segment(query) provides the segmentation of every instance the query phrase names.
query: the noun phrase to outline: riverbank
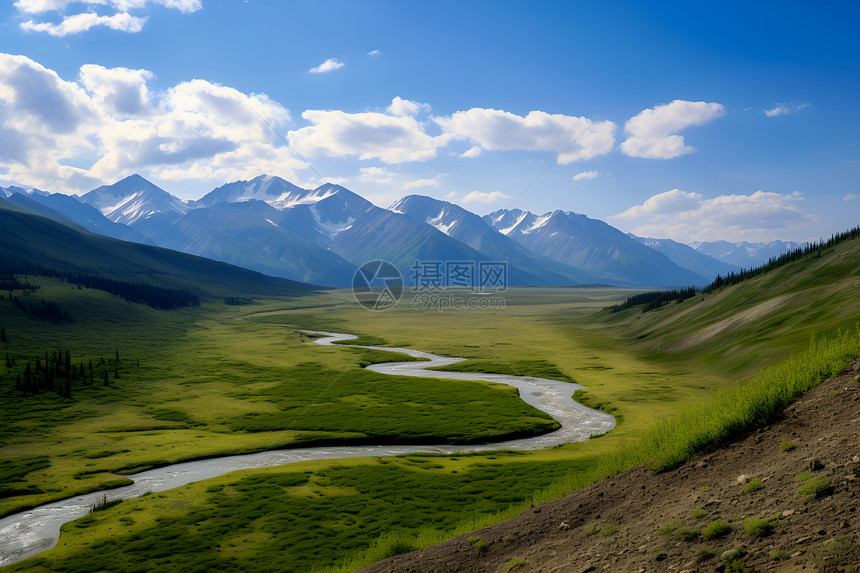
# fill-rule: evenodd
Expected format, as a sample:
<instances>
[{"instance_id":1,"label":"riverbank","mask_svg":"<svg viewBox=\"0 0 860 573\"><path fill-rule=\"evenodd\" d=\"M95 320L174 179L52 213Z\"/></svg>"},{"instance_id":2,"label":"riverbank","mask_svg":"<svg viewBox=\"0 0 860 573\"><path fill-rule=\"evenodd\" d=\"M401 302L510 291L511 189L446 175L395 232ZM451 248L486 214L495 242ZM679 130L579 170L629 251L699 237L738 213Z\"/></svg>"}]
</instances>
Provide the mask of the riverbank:
<instances>
[{"instance_id":1,"label":"riverbank","mask_svg":"<svg viewBox=\"0 0 860 573\"><path fill-rule=\"evenodd\" d=\"M860 551L860 361L855 361L846 373L822 383L786 409L778 422L757 430L729 446L659 474L641 465L554 501L539 505L509 521L461 535L442 544L386 560L363 569L361 573L433 573L521 571L571 572L608 571L712 571L716 570L793 572L798 571L858 571Z\"/></svg>"},{"instance_id":2,"label":"riverbank","mask_svg":"<svg viewBox=\"0 0 860 573\"><path fill-rule=\"evenodd\" d=\"M467 373L449 373L424 369L455 363L461 358L445 357L412 349L380 347L363 347L375 350L401 353L426 360L419 362L394 362L370 365L367 369L387 375L466 380L483 380L516 387L525 402L554 416L560 427L551 433L499 442L473 445L403 446L341 446L291 449L236 456L219 457L171 465L128 476L135 484L101 493L93 493L46 505L0 520L0 565L16 562L51 548L56 544L63 524L88 514L92 506L102 499L109 501L138 497L148 492L164 491L238 470L279 466L303 461L354 457L399 455L416 452L446 454L497 450L527 450L586 440L593 434L602 434L614 427L614 418L605 413L587 408L573 401L570 395L582 386L565 382L538 378L495 374ZM309 331L322 337L314 340L317 345L329 346L338 341L345 341L356 337L335 333Z\"/></svg>"}]
</instances>

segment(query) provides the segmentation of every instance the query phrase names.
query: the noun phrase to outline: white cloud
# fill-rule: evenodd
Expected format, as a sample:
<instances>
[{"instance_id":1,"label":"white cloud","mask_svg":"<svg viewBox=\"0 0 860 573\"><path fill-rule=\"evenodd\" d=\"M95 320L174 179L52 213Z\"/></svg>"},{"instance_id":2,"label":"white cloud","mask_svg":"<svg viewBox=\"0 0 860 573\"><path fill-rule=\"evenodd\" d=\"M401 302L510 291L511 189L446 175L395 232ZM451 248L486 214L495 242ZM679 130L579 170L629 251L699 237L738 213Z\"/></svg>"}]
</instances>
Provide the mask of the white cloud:
<instances>
[{"instance_id":1,"label":"white cloud","mask_svg":"<svg viewBox=\"0 0 860 573\"><path fill-rule=\"evenodd\" d=\"M464 158L473 158L479 156L483 149L479 146L473 146L458 156Z\"/></svg>"},{"instance_id":2,"label":"white cloud","mask_svg":"<svg viewBox=\"0 0 860 573\"><path fill-rule=\"evenodd\" d=\"M436 157L437 149L447 143L448 138L443 136L434 137L425 133L423 125L410 116L395 116L372 112L351 114L338 110L306 110L301 116L314 125L289 132L288 137L291 145L303 155L326 155L332 157L354 155L362 159L377 159L390 164L412 161L423 161Z\"/></svg>"},{"instance_id":3,"label":"white cloud","mask_svg":"<svg viewBox=\"0 0 860 573\"><path fill-rule=\"evenodd\" d=\"M414 116L421 112L428 112L432 109L429 104L406 100L396 96L388 107L387 112L392 115L399 116Z\"/></svg>"},{"instance_id":4,"label":"white cloud","mask_svg":"<svg viewBox=\"0 0 860 573\"><path fill-rule=\"evenodd\" d=\"M114 68L110 69L95 65L88 64L81 67L80 80L81 85L91 94L93 100L97 105L106 107L114 116L129 117L149 115L155 111L152 105L151 96L146 83L155 76L147 70L135 70L124 68Z\"/></svg>"},{"instance_id":5,"label":"white cloud","mask_svg":"<svg viewBox=\"0 0 860 573\"><path fill-rule=\"evenodd\" d=\"M382 53L380 50L376 49L374 50L368 51L366 55L370 56L374 56L381 55Z\"/></svg>"},{"instance_id":6,"label":"white cloud","mask_svg":"<svg viewBox=\"0 0 860 573\"><path fill-rule=\"evenodd\" d=\"M573 176L572 179L575 182L586 180L594 179L599 175L598 171L593 170L591 171L587 171L581 172Z\"/></svg>"},{"instance_id":7,"label":"white cloud","mask_svg":"<svg viewBox=\"0 0 860 573\"><path fill-rule=\"evenodd\" d=\"M291 178L304 167L277 138L268 124L282 125L290 120L289 111L263 94L245 94L235 89L201 80L180 83L163 92L153 93L146 84L153 76L150 71L83 65L77 81L64 81L56 73L23 56L0 54L0 106L5 110L0 119L0 176L51 191L69 192L84 191L134 172L158 179L221 181L252 177L264 172L275 172Z\"/></svg>"},{"instance_id":8,"label":"white cloud","mask_svg":"<svg viewBox=\"0 0 860 573\"><path fill-rule=\"evenodd\" d=\"M680 242L724 240L738 241L743 240L757 241L770 240L782 230L815 220L812 216L801 211L796 204L804 199L799 192L788 194L758 191L750 195L723 195L712 198L705 198L700 194L675 189L651 197L642 203L612 217L629 223L634 234L647 237L669 237Z\"/></svg>"},{"instance_id":9,"label":"white cloud","mask_svg":"<svg viewBox=\"0 0 860 573\"><path fill-rule=\"evenodd\" d=\"M808 103L796 104L798 103L786 104L779 103L767 110L762 110L767 117L775 117L795 113L811 105Z\"/></svg>"},{"instance_id":10,"label":"white cloud","mask_svg":"<svg viewBox=\"0 0 860 573\"><path fill-rule=\"evenodd\" d=\"M586 118L532 111L523 117L509 112L493 109L473 108L466 111L459 111L448 117L434 119L447 133L458 139L471 141L487 150L512 150L551 151L557 153L557 162L564 164L609 153L614 145L615 124L610 121L594 122Z\"/></svg>"},{"instance_id":11,"label":"white cloud","mask_svg":"<svg viewBox=\"0 0 860 573\"><path fill-rule=\"evenodd\" d=\"M842 200L844 201L848 201L852 200L857 199L860 195L859 195L852 193L847 193L843 196Z\"/></svg>"},{"instance_id":12,"label":"white cloud","mask_svg":"<svg viewBox=\"0 0 860 573\"><path fill-rule=\"evenodd\" d=\"M147 19L132 16L124 11L110 16L100 16L94 13L83 13L65 17L59 24L48 22L37 22L30 20L22 23L21 28L27 31L40 32L46 32L50 35L57 37L62 37L87 31L94 27L103 26L114 30L135 33L141 31Z\"/></svg>"},{"instance_id":13,"label":"white cloud","mask_svg":"<svg viewBox=\"0 0 860 573\"><path fill-rule=\"evenodd\" d=\"M44 32L56 37L62 37L73 34L78 34L99 26L123 32L134 33L141 31L148 18L133 15L129 12L143 10L150 4L156 4L185 13L194 12L202 8L202 0L93 0L78 2L70 0L20 0L14 4L20 13L30 15L56 12L60 18L60 22L27 20L19 24L22 29L33 32ZM64 13L70 4L84 4L83 10L70 14ZM106 11L114 12L110 14L98 13ZM96 11L97 6L100 10Z\"/></svg>"},{"instance_id":14,"label":"white cloud","mask_svg":"<svg viewBox=\"0 0 860 573\"><path fill-rule=\"evenodd\" d=\"M359 180L367 182L382 183L390 183L393 179L393 175L384 168L378 167L366 167L359 170L360 174L358 177Z\"/></svg>"},{"instance_id":15,"label":"white cloud","mask_svg":"<svg viewBox=\"0 0 860 573\"><path fill-rule=\"evenodd\" d=\"M625 133L629 136L621 145L622 152L629 156L654 159L670 159L693 152L695 148L686 145L684 137L674 133L689 127L702 125L725 114L724 108L720 103L696 102L676 100L670 103L644 110L625 123Z\"/></svg>"},{"instance_id":16,"label":"white cloud","mask_svg":"<svg viewBox=\"0 0 860 573\"><path fill-rule=\"evenodd\" d=\"M469 203L475 202L485 204L490 204L502 199L509 197L498 190L490 192L485 192L473 191L467 194L462 200L464 203Z\"/></svg>"},{"instance_id":17,"label":"white cloud","mask_svg":"<svg viewBox=\"0 0 860 573\"><path fill-rule=\"evenodd\" d=\"M435 177L431 178L418 179L404 183L402 186L405 189L412 189L426 187L437 187L441 184L439 180L443 175L440 174Z\"/></svg>"},{"instance_id":18,"label":"white cloud","mask_svg":"<svg viewBox=\"0 0 860 573\"><path fill-rule=\"evenodd\" d=\"M341 68L346 65L334 58L329 58L319 65L310 69L308 73L312 73L316 74L330 72Z\"/></svg>"}]
</instances>

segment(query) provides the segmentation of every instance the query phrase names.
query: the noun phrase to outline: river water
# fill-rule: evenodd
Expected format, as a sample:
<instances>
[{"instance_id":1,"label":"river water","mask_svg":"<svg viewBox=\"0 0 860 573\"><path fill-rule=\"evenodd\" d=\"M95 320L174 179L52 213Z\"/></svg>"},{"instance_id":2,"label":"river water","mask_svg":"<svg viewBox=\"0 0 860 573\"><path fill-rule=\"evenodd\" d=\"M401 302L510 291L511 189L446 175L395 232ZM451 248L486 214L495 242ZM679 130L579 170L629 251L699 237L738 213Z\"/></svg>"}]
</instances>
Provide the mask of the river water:
<instances>
[{"instance_id":1,"label":"river water","mask_svg":"<svg viewBox=\"0 0 860 573\"><path fill-rule=\"evenodd\" d=\"M374 457L399 455L411 453L440 453L449 454L506 449L522 450L544 448L588 439L592 434L602 434L614 428L615 420L611 415L582 406L571 398L573 391L584 388L577 384L541 378L498 374L433 371L426 368L450 365L465 359L441 356L413 349L361 346L365 348L402 353L425 361L397 362L369 365L367 369L384 374L466 380L481 380L501 383L516 387L523 401L549 414L562 426L558 429L543 435L487 444L423 446L327 446L268 451L251 454L228 456L175 464L128 476L135 483L120 488L73 497L0 519L0 566L24 559L51 548L58 542L60 526L88 514L92 506L103 499L111 500L138 497L148 492L158 492L239 470L277 466L303 461L356 457ZM321 337L313 341L317 344L327 345L356 338L352 335L315 331L304 331Z\"/></svg>"}]
</instances>

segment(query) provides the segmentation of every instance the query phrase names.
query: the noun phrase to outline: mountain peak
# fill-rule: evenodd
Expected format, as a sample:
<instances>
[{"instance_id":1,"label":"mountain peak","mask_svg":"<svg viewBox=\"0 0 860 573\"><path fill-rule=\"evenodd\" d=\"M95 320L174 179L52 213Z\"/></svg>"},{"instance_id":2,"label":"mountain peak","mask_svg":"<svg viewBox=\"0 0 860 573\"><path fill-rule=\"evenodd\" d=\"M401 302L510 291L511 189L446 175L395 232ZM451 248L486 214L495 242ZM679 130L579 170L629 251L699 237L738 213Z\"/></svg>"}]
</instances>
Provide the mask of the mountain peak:
<instances>
[{"instance_id":1,"label":"mountain peak","mask_svg":"<svg viewBox=\"0 0 860 573\"><path fill-rule=\"evenodd\" d=\"M183 214L188 210L188 205L183 201L167 192L138 174L133 174L111 185L104 185L84 195L79 199L84 203L91 205L97 209L111 221L126 224L130 224L159 212L172 211Z\"/></svg>"}]
</instances>

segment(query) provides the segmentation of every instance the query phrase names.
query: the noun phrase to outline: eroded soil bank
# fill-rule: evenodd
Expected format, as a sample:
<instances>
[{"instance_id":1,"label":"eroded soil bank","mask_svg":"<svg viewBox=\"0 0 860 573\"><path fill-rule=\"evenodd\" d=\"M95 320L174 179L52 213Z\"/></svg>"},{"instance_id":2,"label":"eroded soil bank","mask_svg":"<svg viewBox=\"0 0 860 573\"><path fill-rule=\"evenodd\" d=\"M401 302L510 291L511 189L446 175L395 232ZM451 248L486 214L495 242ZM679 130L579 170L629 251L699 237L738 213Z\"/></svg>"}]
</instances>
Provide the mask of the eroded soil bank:
<instances>
[{"instance_id":1,"label":"eroded soil bank","mask_svg":"<svg viewBox=\"0 0 860 573\"><path fill-rule=\"evenodd\" d=\"M820 384L787 409L781 420L715 452L692 461L673 471L656 474L640 466L557 500L536 507L508 521L464 535L424 550L398 556L365 568L362 572L437 573L468 572L620 572L695 571L860 572L860 360L844 374ZM721 519L730 529L716 525L708 525ZM725 535L704 538L721 530ZM802 497L804 488L816 492Z\"/></svg>"}]
</instances>

